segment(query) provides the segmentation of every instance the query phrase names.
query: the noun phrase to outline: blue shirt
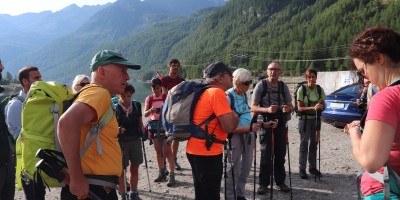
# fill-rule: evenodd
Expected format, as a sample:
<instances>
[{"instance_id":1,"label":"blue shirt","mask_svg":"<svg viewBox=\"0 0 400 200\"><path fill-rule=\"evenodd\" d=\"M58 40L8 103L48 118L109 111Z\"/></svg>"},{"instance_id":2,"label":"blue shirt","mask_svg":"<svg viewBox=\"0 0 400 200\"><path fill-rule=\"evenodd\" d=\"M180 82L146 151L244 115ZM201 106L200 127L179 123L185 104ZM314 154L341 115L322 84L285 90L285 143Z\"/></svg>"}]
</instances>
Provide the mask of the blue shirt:
<instances>
[{"instance_id":1,"label":"blue shirt","mask_svg":"<svg viewBox=\"0 0 400 200\"><path fill-rule=\"evenodd\" d=\"M17 139L21 131L22 124L21 123L21 118L22 108L23 102L18 98L12 98L8 103L5 108L4 112L6 119L6 123L8 127L10 134L15 138L13 139ZM26 99L27 94L21 90L18 95L23 98L21 99Z\"/></svg>"},{"instance_id":2,"label":"blue shirt","mask_svg":"<svg viewBox=\"0 0 400 200\"><path fill-rule=\"evenodd\" d=\"M234 105L235 110L234 110L239 116L239 122L238 127L249 126L251 122L251 115L250 108L248 104L246 94L242 95L237 94L232 87L231 89L227 90L227 94L229 93L233 95ZM232 105L231 102L229 95L227 95L227 97L229 105Z\"/></svg>"}]
</instances>

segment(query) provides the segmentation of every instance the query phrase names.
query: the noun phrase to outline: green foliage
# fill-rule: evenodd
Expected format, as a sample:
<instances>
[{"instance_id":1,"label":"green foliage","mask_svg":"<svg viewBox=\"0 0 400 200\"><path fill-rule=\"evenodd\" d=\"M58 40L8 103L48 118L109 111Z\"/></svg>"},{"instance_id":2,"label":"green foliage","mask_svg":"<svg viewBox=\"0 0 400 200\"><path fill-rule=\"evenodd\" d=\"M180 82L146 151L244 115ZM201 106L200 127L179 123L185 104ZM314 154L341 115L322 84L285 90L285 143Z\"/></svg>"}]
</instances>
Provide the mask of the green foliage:
<instances>
[{"instance_id":1,"label":"green foliage","mask_svg":"<svg viewBox=\"0 0 400 200\"><path fill-rule=\"evenodd\" d=\"M78 46L70 45L75 37L65 39L52 48L56 51L61 48L66 49L61 56L56 56L57 63L64 67L61 71L59 66L48 66L46 70L49 77L71 77L79 73L87 73L89 60L99 49L116 49L122 52L130 59L142 65L142 70L130 72L132 79L149 79L157 70L164 76L167 72L166 63L171 57L181 60L182 74L186 79L202 78L202 71L211 61L220 60L234 67L244 67L256 74L263 74L267 65L273 60L279 60L283 67L285 76L298 76L304 73L305 68L311 67L319 71L326 71L347 70L350 63L347 53L349 45L356 34L367 27L383 25L400 30L400 1L394 0L366 0L360 1L348 0L230 0L225 6L217 8L204 10L189 17L174 18L143 27L139 30L124 37L117 37L117 33L113 32L111 37L107 38L97 35L89 34L84 36L86 46ZM35 59L33 63L45 65L46 59ZM48 55L45 51L40 55ZM82 30L78 33L85 34Z\"/></svg>"}]
</instances>

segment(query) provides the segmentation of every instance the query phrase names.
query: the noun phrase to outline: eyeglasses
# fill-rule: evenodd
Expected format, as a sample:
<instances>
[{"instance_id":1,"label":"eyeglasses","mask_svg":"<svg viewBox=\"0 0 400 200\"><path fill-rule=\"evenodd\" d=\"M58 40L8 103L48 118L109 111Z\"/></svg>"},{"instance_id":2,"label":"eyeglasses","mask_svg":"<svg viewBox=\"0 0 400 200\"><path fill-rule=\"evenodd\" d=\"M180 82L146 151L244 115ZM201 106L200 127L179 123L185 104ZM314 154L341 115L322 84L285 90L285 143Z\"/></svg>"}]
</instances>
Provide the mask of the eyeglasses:
<instances>
[{"instance_id":1,"label":"eyeglasses","mask_svg":"<svg viewBox=\"0 0 400 200\"><path fill-rule=\"evenodd\" d=\"M247 80L249 81L241 82L243 85L250 86L248 85L252 84L252 80Z\"/></svg>"},{"instance_id":2,"label":"eyeglasses","mask_svg":"<svg viewBox=\"0 0 400 200\"><path fill-rule=\"evenodd\" d=\"M273 71L280 71L282 69L278 68L268 68L268 70Z\"/></svg>"},{"instance_id":3,"label":"eyeglasses","mask_svg":"<svg viewBox=\"0 0 400 200\"><path fill-rule=\"evenodd\" d=\"M81 85L79 86L83 87L88 84L91 84L89 83L83 82L76 85Z\"/></svg>"},{"instance_id":4,"label":"eyeglasses","mask_svg":"<svg viewBox=\"0 0 400 200\"><path fill-rule=\"evenodd\" d=\"M360 69L357 69L356 74L361 77L365 78L365 71L366 63L365 61Z\"/></svg>"}]
</instances>

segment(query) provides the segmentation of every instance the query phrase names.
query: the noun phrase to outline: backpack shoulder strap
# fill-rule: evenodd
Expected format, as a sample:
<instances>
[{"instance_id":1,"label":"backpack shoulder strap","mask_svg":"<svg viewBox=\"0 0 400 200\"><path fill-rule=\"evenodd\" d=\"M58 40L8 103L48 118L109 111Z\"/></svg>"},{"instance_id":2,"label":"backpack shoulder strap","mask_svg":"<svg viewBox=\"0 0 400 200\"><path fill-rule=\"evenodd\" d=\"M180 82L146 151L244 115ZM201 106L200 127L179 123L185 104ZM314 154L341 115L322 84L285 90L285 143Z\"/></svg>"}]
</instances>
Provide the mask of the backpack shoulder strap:
<instances>
[{"instance_id":1,"label":"backpack shoulder strap","mask_svg":"<svg viewBox=\"0 0 400 200\"><path fill-rule=\"evenodd\" d=\"M153 95L152 93L149 97L149 107L151 108L152 107L153 99Z\"/></svg>"},{"instance_id":2,"label":"backpack shoulder strap","mask_svg":"<svg viewBox=\"0 0 400 200\"><path fill-rule=\"evenodd\" d=\"M279 89L278 87L279 93L280 94L282 94L283 99L282 103L286 103L284 102L285 100L285 95L286 97L285 89L283 81L278 81L278 85Z\"/></svg>"},{"instance_id":3,"label":"backpack shoulder strap","mask_svg":"<svg viewBox=\"0 0 400 200\"><path fill-rule=\"evenodd\" d=\"M139 107L139 102L138 102L134 100L131 101L133 102L131 102L135 108L136 111L138 111L142 108Z\"/></svg>"},{"instance_id":4,"label":"backpack shoulder strap","mask_svg":"<svg viewBox=\"0 0 400 200\"><path fill-rule=\"evenodd\" d=\"M232 111L236 112L236 110L234 104L234 97L232 93L228 92L227 93L228 98L229 96L230 102L230 106Z\"/></svg>"},{"instance_id":5,"label":"backpack shoulder strap","mask_svg":"<svg viewBox=\"0 0 400 200\"><path fill-rule=\"evenodd\" d=\"M265 79L261 80L261 81L263 88L261 95L260 101L260 105L261 103L263 98L264 98L268 91L268 84L266 80Z\"/></svg>"},{"instance_id":6,"label":"backpack shoulder strap","mask_svg":"<svg viewBox=\"0 0 400 200\"><path fill-rule=\"evenodd\" d=\"M86 138L89 138L80 152L80 157L82 157L86 152L89 147L95 139L96 139L98 154L102 156L102 148L100 139L99 135L101 131L112 119L114 115L114 109L112 103L111 101L109 106L107 110L99 120L96 124L92 125L88 132L86 134ZM84 88L81 90L75 95L74 94L74 98L75 100L82 91L92 87L101 87L99 86L91 86Z\"/></svg>"}]
</instances>

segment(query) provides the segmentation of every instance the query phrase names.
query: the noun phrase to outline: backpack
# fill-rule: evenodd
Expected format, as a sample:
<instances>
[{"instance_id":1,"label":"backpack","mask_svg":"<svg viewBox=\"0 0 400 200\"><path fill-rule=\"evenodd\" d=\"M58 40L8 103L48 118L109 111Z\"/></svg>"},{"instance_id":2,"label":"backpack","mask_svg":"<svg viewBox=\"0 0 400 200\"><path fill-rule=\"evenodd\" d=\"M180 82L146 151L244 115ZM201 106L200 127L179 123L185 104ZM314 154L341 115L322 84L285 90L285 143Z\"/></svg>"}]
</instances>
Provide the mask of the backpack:
<instances>
[{"instance_id":1,"label":"backpack","mask_svg":"<svg viewBox=\"0 0 400 200\"><path fill-rule=\"evenodd\" d=\"M70 88L63 84L52 82L46 82L38 81L31 85L30 89L23 106L21 117L22 127L20 136L21 140L22 154L22 172L24 176L34 181L38 177L40 178L37 184L43 184L44 181L48 187L54 187L61 186L58 180L51 178L45 174L39 174L35 165L40 165L38 164L44 160L35 157L39 149L50 150L54 150L57 152L61 152L60 145L57 136L57 126L59 117L69 108L81 92L90 87L101 87L99 86L91 86L85 87L79 92L73 95ZM110 105L107 112L102 116L98 123L93 125L86 136L87 141L80 153L81 158L94 140L99 144L99 138L98 134L105 125L111 120L114 113L111 105ZM101 156L102 151L101 145L98 145L98 152Z\"/></svg>"},{"instance_id":2,"label":"backpack","mask_svg":"<svg viewBox=\"0 0 400 200\"><path fill-rule=\"evenodd\" d=\"M305 81L297 83L293 96L294 96L294 112L295 112L297 117L300 117L305 114L301 112L299 112L297 103L298 99L298 98L297 94L299 89L302 88L303 94L303 100L305 96L306 97L309 98L306 91L307 89L306 87L307 81ZM319 100L321 97L322 89L320 85L317 84L317 89Z\"/></svg>"},{"instance_id":3,"label":"backpack","mask_svg":"<svg viewBox=\"0 0 400 200\"><path fill-rule=\"evenodd\" d=\"M0 109L0 152L0 167L4 167L5 166L9 163L10 159L11 147L10 148L9 138L10 134L9 134L7 126L5 122L5 118L3 109Z\"/></svg>"},{"instance_id":4,"label":"backpack","mask_svg":"<svg viewBox=\"0 0 400 200\"><path fill-rule=\"evenodd\" d=\"M213 131L209 134L208 125L212 120L216 118L215 114L210 115L209 117L199 124L197 126L193 121L193 115L195 107L199 98L204 91L213 86L207 84L190 81L184 81L179 84L173 88L168 92L167 98L163 106L162 110L162 114L161 118L164 129L168 134L168 142L171 142L173 140L180 140L178 141L188 140L191 136L200 139L207 140L206 144L208 150L214 142L224 144L226 141L221 141L215 138ZM205 124L205 130L200 129Z\"/></svg>"},{"instance_id":5,"label":"backpack","mask_svg":"<svg viewBox=\"0 0 400 200\"><path fill-rule=\"evenodd\" d=\"M22 102L22 103L24 102L24 98L20 96L18 95L20 94L12 94L12 95L5 97L0 103L0 112L4 113L3 114L3 119L0 120L4 121L5 128L4 128L7 136L8 136L7 140L8 140L10 144L12 149L16 148L15 147L15 144L16 142L12 134L9 132L8 127L6 121L5 110L6 106L10 103L11 100L16 99Z\"/></svg>"}]
</instances>

